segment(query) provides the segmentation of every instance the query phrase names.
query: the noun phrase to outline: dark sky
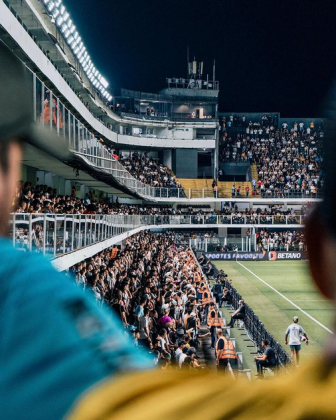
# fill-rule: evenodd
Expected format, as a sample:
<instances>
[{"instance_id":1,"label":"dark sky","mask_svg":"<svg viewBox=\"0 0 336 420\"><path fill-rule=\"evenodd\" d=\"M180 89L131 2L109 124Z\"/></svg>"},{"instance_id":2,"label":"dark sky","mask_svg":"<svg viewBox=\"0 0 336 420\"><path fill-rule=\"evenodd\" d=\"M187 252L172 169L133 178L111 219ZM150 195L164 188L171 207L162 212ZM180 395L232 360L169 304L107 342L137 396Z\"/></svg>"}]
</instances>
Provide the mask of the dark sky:
<instances>
[{"instance_id":1,"label":"dark sky","mask_svg":"<svg viewBox=\"0 0 336 420\"><path fill-rule=\"evenodd\" d=\"M109 82L114 95L121 87L148 92L156 92L166 86L166 77L186 77L187 67L187 47L190 47L190 56L204 62L204 72L212 75L212 62L216 59L216 78L220 83L220 110L242 112L265 111L280 111L284 117L311 117L320 115L320 107L336 72L336 1L312 0L307 1L269 0L260 1L246 0L210 0L206 1L162 0L63 0L96 66Z\"/></svg>"}]
</instances>

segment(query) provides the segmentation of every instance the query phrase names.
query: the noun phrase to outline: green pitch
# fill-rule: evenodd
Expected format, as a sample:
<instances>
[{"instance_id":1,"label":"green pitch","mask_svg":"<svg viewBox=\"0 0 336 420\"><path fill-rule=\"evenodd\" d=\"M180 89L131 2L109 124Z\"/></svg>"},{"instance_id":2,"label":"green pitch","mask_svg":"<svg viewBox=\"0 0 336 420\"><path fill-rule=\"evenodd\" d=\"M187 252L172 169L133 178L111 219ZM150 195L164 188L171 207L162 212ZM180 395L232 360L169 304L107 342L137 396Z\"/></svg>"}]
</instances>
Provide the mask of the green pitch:
<instances>
[{"instance_id":1,"label":"green pitch","mask_svg":"<svg viewBox=\"0 0 336 420\"><path fill-rule=\"evenodd\" d=\"M308 347L303 343L301 355L303 360L315 354L319 354L322 347L332 335L323 326L332 331L333 323L333 312L331 304L324 299L313 284L308 269L308 263L301 261L248 262L242 261L241 265L237 262L221 262L213 261L218 269L223 269L227 274L233 285L242 296L245 301L255 312L269 331L289 353L289 348L284 345L285 332L288 325L292 323L292 319L295 314L299 317L299 322L306 331L310 341ZM263 280L311 316L314 320L295 307L282 296L261 281ZM247 271L245 267L252 272ZM322 326L317 324L321 322Z\"/></svg>"}]
</instances>

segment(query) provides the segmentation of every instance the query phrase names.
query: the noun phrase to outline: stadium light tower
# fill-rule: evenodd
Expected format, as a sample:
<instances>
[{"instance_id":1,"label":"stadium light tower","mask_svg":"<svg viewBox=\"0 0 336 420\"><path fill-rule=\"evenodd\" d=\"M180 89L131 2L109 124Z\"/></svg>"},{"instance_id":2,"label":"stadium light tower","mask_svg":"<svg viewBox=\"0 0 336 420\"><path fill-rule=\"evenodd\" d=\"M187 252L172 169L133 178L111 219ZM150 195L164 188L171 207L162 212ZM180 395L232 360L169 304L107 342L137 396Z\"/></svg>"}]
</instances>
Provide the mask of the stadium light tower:
<instances>
[{"instance_id":1,"label":"stadium light tower","mask_svg":"<svg viewBox=\"0 0 336 420\"><path fill-rule=\"evenodd\" d=\"M95 89L101 93L104 98L105 91L109 85L107 81L94 66L88 54L85 46L70 17L70 16L61 0L42 0L51 18L52 22L56 24L64 38L66 42L74 53L92 85ZM112 97L109 93L106 97L109 102L112 98Z\"/></svg>"}]
</instances>

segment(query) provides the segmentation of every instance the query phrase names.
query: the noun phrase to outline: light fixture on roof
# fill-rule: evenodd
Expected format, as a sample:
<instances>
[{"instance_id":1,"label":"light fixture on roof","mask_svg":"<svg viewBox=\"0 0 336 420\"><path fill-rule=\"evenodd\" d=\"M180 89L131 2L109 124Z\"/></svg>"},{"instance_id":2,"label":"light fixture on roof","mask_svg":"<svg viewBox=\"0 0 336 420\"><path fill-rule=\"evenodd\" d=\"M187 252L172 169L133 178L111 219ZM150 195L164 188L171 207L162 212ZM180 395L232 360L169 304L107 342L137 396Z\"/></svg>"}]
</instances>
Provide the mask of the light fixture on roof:
<instances>
[{"instance_id":1,"label":"light fixture on roof","mask_svg":"<svg viewBox=\"0 0 336 420\"><path fill-rule=\"evenodd\" d=\"M63 18L64 17L60 16L56 19L56 23L58 27L59 26L63 23Z\"/></svg>"},{"instance_id":2,"label":"light fixture on roof","mask_svg":"<svg viewBox=\"0 0 336 420\"><path fill-rule=\"evenodd\" d=\"M109 84L104 77L101 77L101 80L100 80L103 86L106 88L110 85Z\"/></svg>"},{"instance_id":3,"label":"light fixture on roof","mask_svg":"<svg viewBox=\"0 0 336 420\"><path fill-rule=\"evenodd\" d=\"M48 3L48 11L50 12L54 9L55 5L53 1L52 1Z\"/></svg>"},{"instance_id":4,"label":"light fixture on roof","mask_svg":"<svg viewBox=\"0 0 336 420\"><path fill-rule=\"evenodd\" d=\"M52 14L55 19L57 18L60 13L58 9L56 8L54 8L54 10Z\"/></svg>"},{"instance_id":5,"label":"light fixture on roof","mask_svg":"<svg viewBox=\"0 0 336 420\"><path fill-rule=\"evenodd\" d=\"M113 98L105 89L110 85L94 66L91 59L79 34L76 30L76 28L67 11L65 6L62 4L62 0L41 0L50 14L51 21L56 24L59 28L69 46L77 57L80 64L89 79L95 88L100 91L103 96L110 100Z\"/></svg>"}]
</instances>

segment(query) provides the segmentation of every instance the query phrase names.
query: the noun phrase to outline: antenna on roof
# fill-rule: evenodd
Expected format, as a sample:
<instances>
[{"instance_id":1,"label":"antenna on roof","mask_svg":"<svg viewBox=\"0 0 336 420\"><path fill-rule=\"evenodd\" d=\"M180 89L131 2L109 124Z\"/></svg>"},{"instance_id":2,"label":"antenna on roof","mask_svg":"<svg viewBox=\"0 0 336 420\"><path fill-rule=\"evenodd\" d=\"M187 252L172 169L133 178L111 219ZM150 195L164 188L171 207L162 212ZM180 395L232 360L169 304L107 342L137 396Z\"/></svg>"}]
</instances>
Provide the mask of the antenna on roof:
<instances>
[{"instance_id":1,"label":"antenna on roof","mask_svg":"<svg viewBox=\"0 0 336 420\"><path fill-rule=\"evenodd\" d=\"M214 59L213 70L213 88L215 85L215 68L216 66L215 61Z\"/></svg>"},{"instance_id":2,"label":"antenna on roof","mask_svg":"<svg viewBox=\"0 0 336 420\"><path fill-rule=\"evenodd\" d=\"M189 45L187 48L187 63L188 75L190 74L190 70L189 59Z\"/></svg>"}]
</instances>

